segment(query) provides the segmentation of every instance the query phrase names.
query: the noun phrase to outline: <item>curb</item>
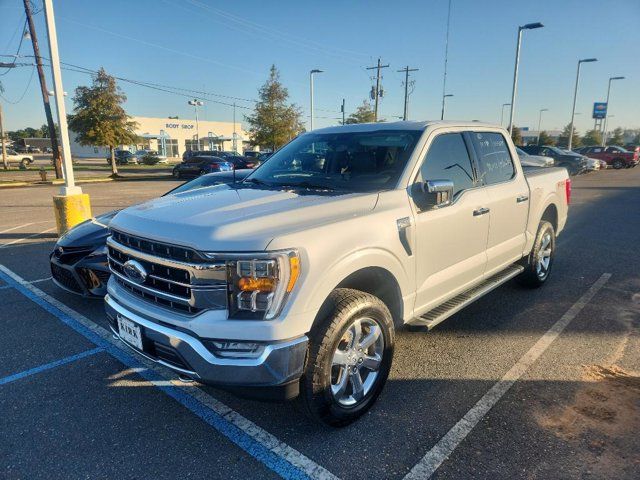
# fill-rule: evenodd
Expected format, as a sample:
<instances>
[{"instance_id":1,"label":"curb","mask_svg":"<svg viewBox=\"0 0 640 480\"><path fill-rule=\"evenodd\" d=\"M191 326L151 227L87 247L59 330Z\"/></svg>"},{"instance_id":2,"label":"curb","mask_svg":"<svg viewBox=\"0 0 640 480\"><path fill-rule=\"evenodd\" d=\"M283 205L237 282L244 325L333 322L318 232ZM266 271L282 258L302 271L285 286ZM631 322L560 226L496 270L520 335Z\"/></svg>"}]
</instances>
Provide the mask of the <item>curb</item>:
<instances>
[{"instance_id":1,"label":"curb","mask_svg":"<svg viewBox=\"0 0 640 480\"><path fill-rule=\"evenodd\" d=\"M81 184L101 183L112 182L145 181L154 180L166 180L174 178L170 175L163 176L157 175L146 175L148 176L124 177L113 178L109 177L91 178L82 178L76 179L75 184ZM59 179L55 180L47 181L30 181L0 182L0 189L9 188L29 187L38 186L44 186L63 185L65 180Z\"/></svg>"}]
</instances>

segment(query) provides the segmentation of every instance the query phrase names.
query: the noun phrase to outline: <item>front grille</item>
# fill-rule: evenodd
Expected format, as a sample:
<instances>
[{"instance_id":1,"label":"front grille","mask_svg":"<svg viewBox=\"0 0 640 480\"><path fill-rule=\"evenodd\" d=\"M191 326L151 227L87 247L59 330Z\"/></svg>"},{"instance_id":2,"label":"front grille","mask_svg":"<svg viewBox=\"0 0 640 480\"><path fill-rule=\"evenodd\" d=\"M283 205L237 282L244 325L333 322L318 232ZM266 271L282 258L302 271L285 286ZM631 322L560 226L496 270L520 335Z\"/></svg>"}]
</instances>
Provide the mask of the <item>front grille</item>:
<instances>
[{"instance_id":1,"label":"front grille","mask_svg":"<svg viewBox=\"0 0 640 480\"><path fill-rule=\"evenodd\" d=\"M51 270L53 278L59 283L66 288L70 290L78 293L82 293L82 289L71 272L64 268L59 266L51 261Z\"/></svg>"},{"instance_id":2,"label":"front grille","mask_svg":"<svg viewBox=\"0 0 640 480\"><path fill-rule=\"evenodd\" d=\"M176 268L168 267L150 262L143 261L132 256L124 253L112 247L109 247L109 263L112 270L126 277L123 266L128 260L134 259L143 265L148 274L148 276L142 285L173 295L182 296L186 301L191 297L191 289L187 286L190 281L190 276L188 271Z\"/></svg>"},{"instance_id":3,"label":"front grille","mask_svg":"<svg viewBox=\"0 0 640 480\"><path fill-rule=\"evenodd\" d=\"M144 253L182 262L190 262L203 263L209 260L194 250L183 247L171 245L138 237L114 230L111 233L113 239L123 245Z\"/></svg>"},{"instance_id":4,"label":"front grille","mask_svg":"<svg viewBox=\"0 0 640 480\"><path fill-rule=\"evenodd\" d=\"M225 263L208 261L186 262L183 257L203 259L198 252L181 247L171 246L113 231L112 237L107 240L109 267L118 284L133 294L155 305L172 310L183 315L195 315L206 309L222 310L227 308L227 276ZM134 277L128 267L129 265L135 269L144 270ZM160 249L157 245L162 245L164 256L158 254ZM182 257L178 259L166 257L170 255ZM118 239L124 239L127 243L121 244ZM151 249L156 253L150 254Z\"/></svg>"}]
</instances>

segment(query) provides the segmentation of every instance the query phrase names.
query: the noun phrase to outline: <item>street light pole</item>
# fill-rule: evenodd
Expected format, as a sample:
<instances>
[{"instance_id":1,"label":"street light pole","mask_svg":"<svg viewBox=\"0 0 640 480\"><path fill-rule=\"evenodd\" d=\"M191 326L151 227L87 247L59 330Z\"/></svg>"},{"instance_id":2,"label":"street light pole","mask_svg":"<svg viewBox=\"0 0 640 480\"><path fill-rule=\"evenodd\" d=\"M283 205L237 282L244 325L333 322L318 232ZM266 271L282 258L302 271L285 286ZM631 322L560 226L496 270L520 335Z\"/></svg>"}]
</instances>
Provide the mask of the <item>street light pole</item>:
<instances>
[{"instance_id":1,"label":"street light pole","mask_svg":"<svg viewBox=\"0 0 640 480\"><path fill-rule=\"evenodd\" d=\"M607 108L605 117L604 121L602 139L602 146L604 147L606 144L607 130L608 126L609 110L609 100L610 96L611 84L612 80L621 80L626 78L623 76L618 76L616 77L610 77L608 82L608 86L606 100L606 104Z\"/></svg>"},{"instance_id":2,"label":"street light pole","mask_svg":"<svg viewBox=\"0 0 640 480\"><path fill-rule=\"evenodd\" d=\"M500 121L501 126L503 126L504 112L504 108L505 106L509 106L512 104L508 103L504 103L503 105L502 103L501 116L501 123Z\"/></svg>"},{"instance_id":3,"label":"street light pole","mask_svg":"<svg viewBox=\"0 0 640 480\"><path fill-rule=\"evenodd\" d=\"M512 91L509 122L509 134L512 135L513 131L515 104L517 89L518 74L520 53L522 34L523 29L524 30L541 28L545 25L539 22L524 25L518 27L516 53Z\"/></svg>"},{"instance_id":4,"label":"street light pole","mask_svg":"<svg viewBox=\"0 0 640 480\"><path fill-rule=\"evenodd\" d=\"M188 100L188 104L194 106L195 113L196 129L196 138L197 146L196 150L200 150L199 135L199 124L198 111L198 107L204 105L204 103L203 102L196 99L192 100Z\"/></svg>"},{"instance_id":5,"label":"street light pole","mask_svg":"<svg viewBox=\"0 0 640 480\"><path fill-rule=\"evenodd\" d=\"M568 139L567 150L572 150L572 145L574 126L575 109L577 97L579 80L581 65L583 63L597 62L597 58L589 58L587 59L582 59L578 61L577 71L576 78L572 108L571 118L568 135Z\"/></svg>"},{"instance_id":6,"label":"street light pole","mask_svg":"<svg viewBox=\"0 0 640 480\"><path fill-rule=\"evenodd\" d=\"M324 71L317 69L311 70L309 75L310 77L310 131L314 130L314 89L313 78L314 74L318 73L322 73Z\"/></svg>"},{"instance_id":7,"label":"street light pole","mask_svg":"<svg viewBox=\"0 0 640 480\"><path fill-rule=\"evenodd\" d=\"M61 71L58 48L57 35L52 0L44 0L44 7L48 38L49 38L49 52L54 90L54 96L60 132L60 138L62 145L62 171L65 182L64 186L60 190L60 194L66 196L71 195L82 194L81 188L76 186L74 176L68 131L66 108L64 101L64 92L62 82Z\"/></svg>"},{"instance_id":8,"label":"street light pole","mask_svg":"<svg viewBox=\"0 0 640 480\"><path fill-rule=\"evenodd\" d=\"M441 116L441 120L444 120L445 110L445 99L448 97L452 97L455 95L451 94L447 94L443 95L443 100Z\"/></svg>"},{"instance_id":9,"label":"street light pole","mask_svg":"<svg viewBox=\"0 0 640 480\"><path fill-rule=\"evenodd\" d=\"M536 145L539 145L540 134L541 124L542 113L546 111L548 111L549 110L545 108L539 110L539 119L538 123L537 136Z\"/></svg>"}]
</instances>

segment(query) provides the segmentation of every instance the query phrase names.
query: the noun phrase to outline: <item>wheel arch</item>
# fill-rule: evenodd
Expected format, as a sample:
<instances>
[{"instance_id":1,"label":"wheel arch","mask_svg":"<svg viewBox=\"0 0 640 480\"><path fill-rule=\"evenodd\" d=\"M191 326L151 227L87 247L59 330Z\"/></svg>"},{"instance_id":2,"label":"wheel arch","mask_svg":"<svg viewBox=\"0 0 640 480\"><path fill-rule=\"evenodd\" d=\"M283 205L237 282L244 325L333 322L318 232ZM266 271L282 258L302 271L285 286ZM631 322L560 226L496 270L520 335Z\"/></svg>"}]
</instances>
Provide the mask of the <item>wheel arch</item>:
<instances>
[{"instance_id":1,"label":"wheel arch","mask_svg":"<svg viewBox=\"0 0 640 480\"><path fill-rule=\"evenodd\" d=\"M554 203L550 203L546 208L543 213L540 220L543 221L547 221L551 223L556 233L558 229L558 209Z\"/></svg>"}]
</instances>

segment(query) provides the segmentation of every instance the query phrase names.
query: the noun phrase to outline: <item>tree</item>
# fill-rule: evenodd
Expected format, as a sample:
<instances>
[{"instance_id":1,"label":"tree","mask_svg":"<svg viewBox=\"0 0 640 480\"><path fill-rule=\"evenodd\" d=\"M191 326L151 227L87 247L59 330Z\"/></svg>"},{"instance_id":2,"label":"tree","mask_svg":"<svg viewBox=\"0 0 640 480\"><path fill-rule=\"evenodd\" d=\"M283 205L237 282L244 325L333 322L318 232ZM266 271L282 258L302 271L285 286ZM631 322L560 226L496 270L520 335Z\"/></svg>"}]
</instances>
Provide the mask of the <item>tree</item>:
<instances>
[{"instance_id":1,"label":"tree","mask_svg":"<svg viewBox=\"0 0 640 480\"><path fill-rule=\"evenodd\" d=\"M272 64L268 79L259 90L259 100L256 104L253 114L244 117L249 126L248 131L252 144L276 149L304 131L304 127L302 123L302 113L299 107L294 104L288 104L287 101L289 96L288 89L284 87L280 81L279 70Z\"/></svg>"},{"instance_id":2,"label":"tree","mask_svg":"<svg viewBox=\"0 0 640 480\"><path fill-rule=\"evenodd\" d=\"M568 148L568 143L570 128L570 124L567 124L564 128L558 140L557 144L562 148ZM572 148L578 148L581 144L581 140L579 135L577 131L574 126L572 137Z\"/></svg>"},{"instance_id":3,"label":"tree","mask_svg":"<svg viewBox=\"0 0 640 480\"><path fill-rule=\"evenodd\" d=\"M581 140L583 145L587 146L602 145L602 135L600 131L595 129L587 131Z\"/></svg>"},{"instance_id":4,"label":"tree","mask_svg":"<svg viewBox=\"0 0 640 480\"><path fill-rule=\"evenodd\" d=\"M539 135L538 144L538 145L542 145L551 146L555 145L555 140L545 131L541 131Z\"/></svg>"},{"instance_id":5,"label":"tree","mask_svg":"<svg viewBox=\"0 0 640 480\"><path fill-rule=\"evenodd\" d=\"M623 130L622 128L618 127L619 128L614 129L612 133L608 136L607 141L607 145L621 145L624 143Z\"/></svg>"},{"instance_id":6,"label":"tree","mask_svg":"<svg viewBox=\"0 0 640 480\"><path fill-rule=\"evenodd\" d=\"M512 134L511 135L513 143L517 145L521 145L522 144L522 140L521 131L519 128L514 125L512 130Z\"/></svg>"},{"instance_id":7,"label":"tree","mask_svg":"<svg viewBox=\"0 0 640 480\"><path fill-rule=\"evenodd\" d=\"M111 158L112 176L118 176L114 150L117 145L134 143L138 138L134 131L137 126L136 122L132 122L122 106L126 100L126 96L117 85L115 79L109 75L102 67L93 79L92 86L81 86L76 88L73 100L74 104L74 114L68 117L69 127L76 135L75 140L82 145L94 145L108 147L110 150Z\"/></svg>"},{"instance_id":8,"label":"tree","mask_svg":"<svg viewBox=\"0 0 640 480\"><path fill-rule=\"evenodd\" d=\"M363 100L363 104L358 107L354 113L350 114L348 118L345 121L346 124L369 123L375 121L375 117L374 112L369 103L365 100Z\"/></svg>"}]
</instances>

